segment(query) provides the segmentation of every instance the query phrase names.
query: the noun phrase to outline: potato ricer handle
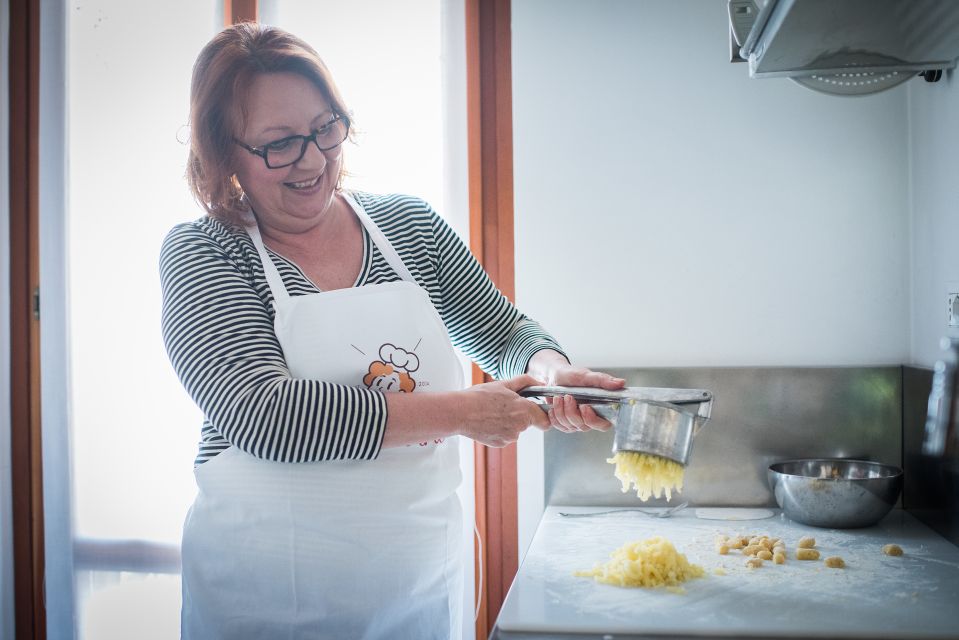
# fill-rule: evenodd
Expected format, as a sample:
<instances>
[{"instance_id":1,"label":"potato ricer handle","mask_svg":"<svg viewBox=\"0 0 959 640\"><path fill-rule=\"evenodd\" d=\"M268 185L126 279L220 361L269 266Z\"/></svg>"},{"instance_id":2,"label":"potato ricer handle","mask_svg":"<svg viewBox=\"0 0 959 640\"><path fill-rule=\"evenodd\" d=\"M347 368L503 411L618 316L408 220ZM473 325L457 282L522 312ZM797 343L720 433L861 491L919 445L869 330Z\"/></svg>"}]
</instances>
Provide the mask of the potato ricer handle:
<instances>
[{"instance_id":1,"label":"potato ricer handle","mask_svg":"<svg viewBox=\"0 0 959 640\"><path fill-rule=\"evenodd\" d=\"M589 404L597 415L615 424L617 413L621 399L612 395L608 392L598 388L580 387L550 386L531 386L519 391L519 395L527 398L538 405L542 410L548 413L551 406L544 398L571 395L579 404Z\"/></svg>"},{"instance_id":2,"label":"potato ricer handle","mask_svg":"<svg viewBox=\"0 0 959 640\"><path fill-rule=\"evenodd\" d=\"M529 398L540 398L570 395L578 402L585 402L591 404L609 404L619 402L623 400L618 393L592 387L572 387L549 385L526 387L518 392L521 396Z\"/></svg>"}]
</instances>

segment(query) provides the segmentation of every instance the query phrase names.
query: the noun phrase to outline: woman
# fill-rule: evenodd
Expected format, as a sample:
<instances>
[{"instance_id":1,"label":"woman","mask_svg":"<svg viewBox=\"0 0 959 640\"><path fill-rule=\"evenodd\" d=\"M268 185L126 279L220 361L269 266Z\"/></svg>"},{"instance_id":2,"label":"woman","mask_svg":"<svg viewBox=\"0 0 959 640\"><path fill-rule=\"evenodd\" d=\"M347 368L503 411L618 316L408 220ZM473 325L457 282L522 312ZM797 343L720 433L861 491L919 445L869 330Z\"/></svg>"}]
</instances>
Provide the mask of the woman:
<instances>
[{"instance_id":1,"label":"woman","mask_svg":"<svg viewBox=\"0 0 959 640\"><path fill-rule=\"evenodd\" d=\"M210 215L170 231L161 253L164 340L175 370L205 416L195 471L199 492L183 529L183 638L458 638L461 622L460 509L455 492L460 479L455 435L496 447L514 442L529 425L566 431L609 428L609 424L568 397L555 401L548 415L516 392L539 382L619 389L624 380L570 365L555 341L540 326L520 313L499 293L459 239L426 203L411 197L342 190L343 146L350 132L350 115L325 66L312 48L281 30L246 23L222 31L203 49L195 65L192 86L189 185ZM464 388L453 344L501 381Z\"/></svg>"}]
</instances>

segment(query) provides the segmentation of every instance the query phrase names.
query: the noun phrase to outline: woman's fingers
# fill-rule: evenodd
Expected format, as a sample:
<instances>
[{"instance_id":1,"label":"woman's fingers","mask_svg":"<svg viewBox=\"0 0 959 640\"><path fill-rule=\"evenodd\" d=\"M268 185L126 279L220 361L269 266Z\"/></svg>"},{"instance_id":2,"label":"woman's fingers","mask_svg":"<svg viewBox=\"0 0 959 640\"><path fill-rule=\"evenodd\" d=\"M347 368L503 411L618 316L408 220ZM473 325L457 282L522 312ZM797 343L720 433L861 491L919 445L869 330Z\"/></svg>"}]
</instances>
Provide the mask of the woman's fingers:
<instances>
[{"instance_id":1,"label":"woman's fingers","mask_svg":"<svg viewBox=\"0 0 959 640\"><path fill-rule=\"evenodd\" d=\"M534 426L541 429L548 429L551 423L547 413L541 408L539 404L530 400L522 399L527 406L529 419L528 425ZM523 374L501 382L503 386L513 392L518 394L521 390L531 386L543 385L543 382L528 374Z\"/></svg>"},{"instance_id":2,"label":"woman's fingers","mask_svg":"<svg viewBox=\"0 0 959 640\"><path fill-rule=\"evenodd\" d=\"M564 432L574 432L594 430L605 431L612 426L610 422L598 415L592 407L587 404L580 405L570 396L561 396L554 399L549 415L551 425L558 430Z\"/></svg>"},{"instance_id":3,"label":"woman's fingers","mask_svg":"<svg viewBox=\"0 0 959 640\"><path fill-rule=\"evenodd\" d=\"M578 403L569 395L554 397L550 414L551 422L555 428L561 431L570 432L588 430L591 428L587 424L582 414Z\"/></svg>"},{"instance_id":4,"label":"woman's fingers","mask_svg":"<svg viewBox=\"0 0 959 640\"><path fill-rule=\"evenodd\" d=\"M565 417L565 413L564 404L561 397L552 397L551 407L548 414L549 416L551 427L566 433L573 431Z\"/></svg>"},{"instance_id":5,"label":"woman's fingers","mask_svg":"<svg viewBox=\"0 0 959 640\"><path fill-rule=\"evenodd\" d=\"M542 385L543 382L528 374L522 374L504 381L505 387L516 393L527 387Z\"/></svg>"},{"instance_id":6,"label":"woman's fingers","mask_svg":"<svg viewBox=\"0 0 959 640\"><path fill-rule=\"evenodd\" d=\"M552 419L537 403L516 394L527 386L542 384L538 379L528 375L522 375L508 380L486 383L474 386L462 392L464 414L465 420L462 424L460 433L489 446L502 447L516 441L521 433L531 426L546 430L552 425Z\"/></svg>"},{"instance_id":7,"label":"woman's fingers","mask_svg":"<svg viewBox=\"0 0 959 640\"><path fill-rule=\"evenodd\" d=\"M576 432L594 430L604 431L610 429L611 423L600 416L588 405L579 405L571 395L552 397L549 412L544 412L530 400L530 424L544 430L551 427L563 432ZM585 368L569 367L558 371L554 383L567 386L586 386L615 390L625 387L625 380L600 372L595 372ZM527 387L544 384L530 375L524 374L502 382L506 388L516 393Z\"/></svg>"},{"instance_id":8,"label":"woman's fingers","mask_svg":"<svg viewBox=\"0 0 959 640\"><path fill-rule=\"evenodd\" d=\"M581 413L586 424L590 429L602 431L607 431L612 425L612 423L598 415L592 407L588 405L583 405L581 408Z\"/></svg>"},{"instance_id":9,"label":"woman's fingers","mask_svg":"<svg viewBox=\"0 0 959 640\"><path fill-rule=\"evenodd\" d=\"M559 369L553 374L551 382L558 385L596 387L611 390L621 389L625 387L625 379L615 377L609 374L601 372L596 372L586 368L569 366Z\"/></svg>"},{"instance_id":10,"label":"woman's fingers","mask_svg":"<svg viewBox=\"0 0 959 640\"><path fill-rule=\"evenodd\" d=\"M541 429L546 430L551 426L551 420L547 411L546 411L538 404L532 401L526 400L531 408L529 425L534 426Z\"/></svg>"},{"instance_id":11,"label":"woman's fingers","mask_svg":"<svg viewBox=\"0 0 959 640\"><path fill-rule=\"evenodd\" d=\"M617 378L602 372L589 371L585 377L585 382L584 386L588 386L597 387L609 390L615 390L625 388L625 379L621 378Z\"/></svg>"},{"instance_id":12,"label":"woman's fingers","mask_svg":"<svg viewBox=\"0 0 959 640\"><path fill-rule=\"evenodd\" d=\"M563 397L563 402L565 406L565 415L570 427L575 430L580 431L587 429L578 404L570 394Z\"/></svg>"},{"instance_id":13,"label":"woman's fingers","mask_svg":"<svg viewBox=\"0 0 959 640\"><path fill-rule=\"evenodd\" d=\"M604 431L610 429L611 423L598 415L589 405L580 405L569 395L552 397L549 419L553 428L565 432L597 430ZM575 367L570 365L557 368L552 373L548 383L563 386L600 388L610 390L624 389L626 383L625 379L616 377L606 373L593 371L583 367Z\"/></svg>"}]
</instances>

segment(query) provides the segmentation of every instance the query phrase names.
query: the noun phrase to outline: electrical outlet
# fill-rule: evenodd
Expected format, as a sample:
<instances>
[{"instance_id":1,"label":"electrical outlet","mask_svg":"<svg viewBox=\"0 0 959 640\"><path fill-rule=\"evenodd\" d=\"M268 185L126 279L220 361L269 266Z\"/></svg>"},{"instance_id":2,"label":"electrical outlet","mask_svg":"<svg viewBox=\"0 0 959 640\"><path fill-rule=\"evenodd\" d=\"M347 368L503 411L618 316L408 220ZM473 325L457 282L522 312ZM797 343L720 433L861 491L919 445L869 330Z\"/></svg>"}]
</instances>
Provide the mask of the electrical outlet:
<instances>
[{"instance_id":1,"label":"electrical outlet","mask_svg":"<svg viewBox=\"0 0 959 640\"><path fill-rule=\"evenodd\" d=\"M951 328L959 328L959 292L950 292L947 296L947 326Z\"/></svg>"}]
</instances>

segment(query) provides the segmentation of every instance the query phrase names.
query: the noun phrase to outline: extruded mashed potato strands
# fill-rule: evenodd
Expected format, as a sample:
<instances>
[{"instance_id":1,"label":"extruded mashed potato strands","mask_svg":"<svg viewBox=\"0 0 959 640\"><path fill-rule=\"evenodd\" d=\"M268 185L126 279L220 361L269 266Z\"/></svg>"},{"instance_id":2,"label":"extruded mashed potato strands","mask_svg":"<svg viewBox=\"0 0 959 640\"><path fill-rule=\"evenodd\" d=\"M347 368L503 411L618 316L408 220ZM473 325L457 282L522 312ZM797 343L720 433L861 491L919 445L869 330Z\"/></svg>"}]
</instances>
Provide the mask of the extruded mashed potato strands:
<instances>
[{"instance_id":1,"label":"extruded mashed potato strands","mask_svg":"<svg viewBox=\"0 0 959 640\"><path fill-rule=\"evenodd\" d=\"M532 386L521 391L520 395L539 401L544 410L549 410L545 398L570 395L578 402L588 404L602 417L614 424L613 457L607 461L616 465L615 475L623 484L623 492L633 486L642 501L665 494L671 500L673 490L682 490L684 468L688 461L694 437L710 417L713 395L708 390L646 387L630 387L617 391L586 387Z\"/></svg>"},{"instance_id":2,"label":"extruded mashed potato strands","mask_svg":"<svg viewBox=\"0 0 959 640\"><path fill-rule=\"evenodd\" d=\"M651 497L660 498L664 493L668 501L672 499L672 491L681 492L684 478L684 467L676 462L658 456L628 451L619 451L606 461L615 465L615 477L621 481L623 493L629 491L631 484L635 489L638 497L645 502Z\"/></svg>"}]
</instances>

